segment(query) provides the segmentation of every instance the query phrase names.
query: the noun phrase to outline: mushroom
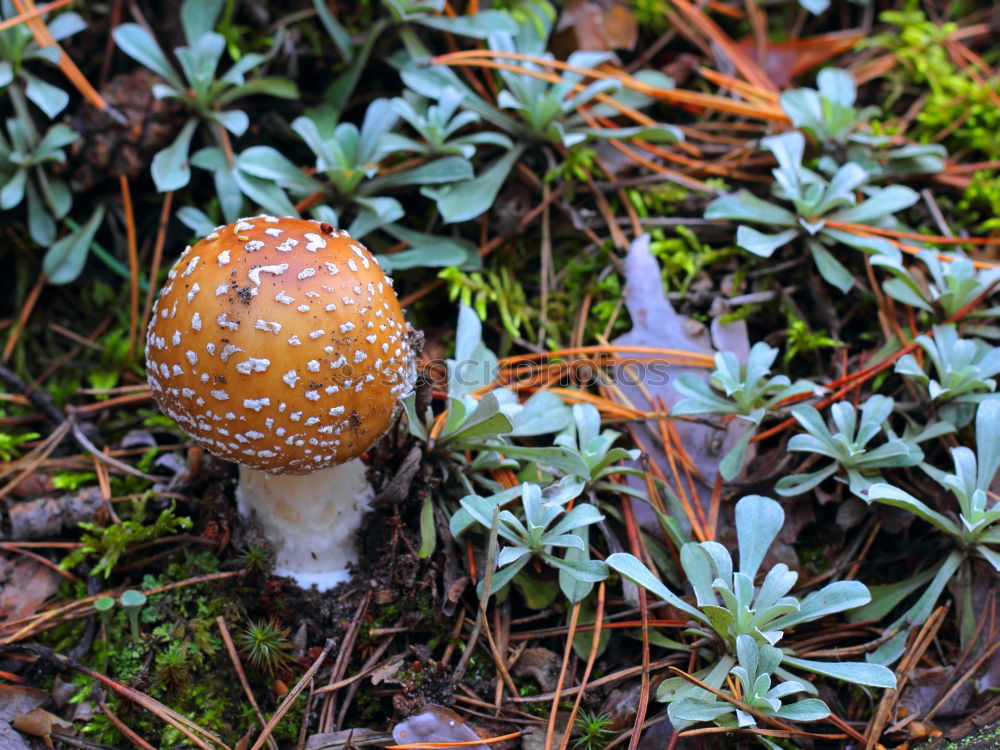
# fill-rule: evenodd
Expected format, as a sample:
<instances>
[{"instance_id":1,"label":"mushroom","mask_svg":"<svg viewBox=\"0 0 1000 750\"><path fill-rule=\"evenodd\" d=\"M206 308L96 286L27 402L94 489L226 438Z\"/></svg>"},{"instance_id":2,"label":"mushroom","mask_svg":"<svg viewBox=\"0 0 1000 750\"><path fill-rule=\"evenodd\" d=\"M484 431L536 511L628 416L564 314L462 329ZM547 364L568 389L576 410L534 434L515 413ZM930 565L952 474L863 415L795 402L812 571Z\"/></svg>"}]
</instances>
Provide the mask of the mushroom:
<instances>
[{"instance_id":1,"label":"mushroom","mask_svg":"<svg viewBox=\"0 0 1000 750\"><path fill-rule=\"evenodd\" d=\"M360 456L390 427L399 399L412 389L416 370L410 332L391 282L365 247L331 225L308 220L259 216L220 227L182 253L159 294L147 332L146 363L151 393L162 411L185 429L197 443L218 457L241 464L237 501L243 515L255 514L275 551L276 574L292 576L300 586L326 589L348 579L347 564L357 559L354 537L373 494Z\"/></svg>"}]
</instances>

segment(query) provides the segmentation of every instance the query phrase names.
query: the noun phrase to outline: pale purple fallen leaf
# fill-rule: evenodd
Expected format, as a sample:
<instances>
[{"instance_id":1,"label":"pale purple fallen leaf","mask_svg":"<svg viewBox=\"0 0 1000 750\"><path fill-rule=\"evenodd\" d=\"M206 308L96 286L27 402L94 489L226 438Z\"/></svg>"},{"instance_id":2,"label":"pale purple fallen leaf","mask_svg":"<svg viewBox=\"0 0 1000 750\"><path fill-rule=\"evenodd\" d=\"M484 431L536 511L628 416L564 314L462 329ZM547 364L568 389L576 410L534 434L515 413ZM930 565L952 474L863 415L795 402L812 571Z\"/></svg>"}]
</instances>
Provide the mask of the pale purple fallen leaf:
<instances>
[{"instance_id":1,"label":"pale purple fallen leaf","mask_svg":"<svg viewBox=\"0 0 1000 750\"><path fill-rule=\"evenodd\" d=\"M713 356L715 352L705 325L677 313L666 298L658 264L650 251L650 236L645 234L633 240L625 260L625 303L633 324L632 330L611 342L621 345L668 348ZM736 420L726 420L712 420L720 429L695 422L676 420L673 424L682 443L701 476L695 483L703 507L707 510L720 462L747 428L747 423ZM706 368L671 366L665 379L644 365L635 365L643 386L655 401L659 397L670 409L684 397L672 387L672 381L682 374L691 373L707 381L711 371ZM716 344L735 353L740 361L745 363L749 347L745 322L723 324L716 318L711 325ZM635 431L641 449L662 468L666 477L672 476L669 464L654 435L646 425L638 425ZM629 403L640 410L657 409L630 378L619 372L618 385ZM645 527L659 528L652 511L642 503L635 506L639 522ZM754 448L752 443L747 452L747 461L753 460ZM630 359L628 351L620 351L618 356Z\"/></svg>"},{"instance_id":2,"label":"pale purple fallen leaf","mask_svg":"<svg viewBox=\"0 0 1000 750\"><path fill-rule=\"evenodd\" d=\"M49 692L38 688L19 685L0 685L0 721L11 722L18 716L29 712L45 703L50 697Z\"/></svg>"},{"instance_id":3,"label":"pale purple fallen leaf","mask_svg":"<svg viewBox=\"0 0 1000 750\"><path fill-rule=\"evenodd\" d=\"M31 746L29 746L20 733L11 727L9 722L0 720L0 747L3 750L32 750Z\"/></svg>"},{"instance_id":4,"label":"pale purple fallen leaf","mask_svg":"<svg viewBox=\"0 0 1000 750\"><path fill-rule=\"evenodd\" d=\"M450 710L437 706L427 706L394 727L392 731L393 737L398 744L456 742L469 742L481 739L481 737L465 723L461 716ZM464 746L469 750L488 750L487 746L482 744Z\"/></svg>"}]
</instances>

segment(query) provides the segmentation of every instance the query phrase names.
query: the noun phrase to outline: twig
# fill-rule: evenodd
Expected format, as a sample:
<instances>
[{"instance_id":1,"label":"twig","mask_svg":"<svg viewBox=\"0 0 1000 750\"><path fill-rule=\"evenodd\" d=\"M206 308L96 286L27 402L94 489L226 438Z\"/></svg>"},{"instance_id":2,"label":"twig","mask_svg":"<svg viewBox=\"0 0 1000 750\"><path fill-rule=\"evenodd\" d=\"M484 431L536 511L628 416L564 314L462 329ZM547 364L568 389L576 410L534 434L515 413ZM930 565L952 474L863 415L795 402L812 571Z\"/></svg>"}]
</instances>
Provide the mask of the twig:
<instances>
[{"instance_id":1,"label":"twig","mask_svg":"<svg viewBox=\"0 0 1000 750\"><path fill-rule=\"evenodd\" d=\"M595 680L589 684L588 688L597 688L639 675L643 672L644 667L641 665L627 668ZM516 696L508 701L515 704L547 702L554 698L554 693L545 693L532 696ZM650 663L648 670L650 674L664 668L668 668L680 658L687 658L687 654L677 654ZM563 690L562 696L566 698L577 695L581 689L580 685Z\"/></svg>"},{"instance_id":2,"label":"twig","mask_svg":"<svg viewBox=\"0 0 1000 750\"><path fill-rule=\"evenodd\" d=\"M216 622L230 658L244 692L260 722L262 727L267 723L246 678L238 653L230 635L228 628L223 617L218 615ZM278 750L277 744L273 737L267 736L267 745L274 750Z\"/></svg>"},{"instance_id":3,"label":"twig","mask_svg":"<svg viewBox=\"0 0 1000 750\"><path fill-rule=\"evenodd\" d=\"M371 593L367 592L356 610L346 633L331 671L330 679L331 683L342 678L346 669L361 623L371 599ZM336 696L328 693L324 698L323 708L320 713L319 732L328 732L334 729L334 712L336 701Z\"/></svg>"},{"instance_id":4,"label":"twig","mask_svg":"<svg viewBox=\"0 0 1000 750\"><path fill-rule=\"evenodd\" d=\"M567 718L566 725L560 745L558 750L566 750L570 739L572 729L584 694L586 690L588 680L597 657L602 630L601 628L603 620L605 597L605 584L602 580L598 585L595 609L595 622L591 644L586 665L572 710Z\"/></svg>"},{"instance_id":5,"label":"twig","mask_svg":"<svg viewBox=\"0 0 1000 750\"><path fill-rule=\"evenodd\" d=\"M39 17L73 2L75 0L54 0L50 2L26 12L0 22L0 32L5 31L31 19Z\"/></svg>"},{"instance_id":6,"label":"twig","mask_svg":"<svg viewBox=\"0 0 1000 750\"><path fill-rule=\"evenodd\" d=\"M286 696L264 728L250 750L259 750L270 736L274 729L289 709L294 701L312 679L336 643L334 639L327 639L324 648L313 664Z\"/></svg>"},{"instance_id":7,"label":"twig","mask_svg":"<svg viewBox=\"0 0 1000 750\"><path fill-rule=\"evenodd\" d=\"M865 750L873 750L876 746L883 730L892 717L894 708L899 696L907 683L911 672L916 666L933 640L944 621L944 616L948 609L948 605L942 605L935 610L925 622L909 647L896 671L897 684L896 688L885 691L868 725Z\"/></svg>"},{"instance_id":8,"label":"twig","mask_svg":"<svg viewBox=\"0 0 1000 750\"><path fill-rule=\"evenodd\" d=\"M156 239L154 243L152 260L149 272L149 284L143 311L141 331L146 332L149 321L157 284L157 279L161 263L166 236L166 232L170 217L174 191L169 191L165 194L158 223Z\"/></svg>"},{"instance_id":9,"label":"twig","mask_svg":"<svg viewBox=\"0 0 1000 750\"><path fill-rule=\"evenodd\" d=\"M131 193L127 177L124 173L119 177L125 223L130 276L129 282L130 292L130 308L128 348L129 355L134 354L139 326L139 274L136 225ZM152 282L149 289L154 288Z\"/></svg>"},{"instance_id":10,"label":"twig","mask_svg":"<svg viewBox=\"0 0 1000 750\"><path fill-rule=\"evenodd\" d=\"M566 675L573 647L573 640L582 602L577 602L573 607L570 617L569 628L566 638L566 643L559 675L552 700L546 730L544 742L544 750L551 750L556 723L558 715L560 695L565 682ZM568 727L562 741L568 737L569 733Z\"/></svg>"},{"instance_id":11,"label":"twig","mask_svg":"<svg viewBox=\"0 0 1000 750\"><path fill-rule=\"evenodd\" d=\"M71 424L73 435L82 448L102 462L124 473L155 483L163 481L163 477L147 474L137 469L132 466L113 457L96 448L83 431L75 420Z\"/></svg>"},{"instance_id":12,"label":"twig","mask_svg":"<svg viewBox=\"0 0 1000 750\"><path fill-rule=\"evenodd\" d=\"M115 726L121 734L134 744L144 750L157 750L129 727L113 712L110 709L102 699L98 699L98 704L104 714Z\"/></svg>"}]
</instances>

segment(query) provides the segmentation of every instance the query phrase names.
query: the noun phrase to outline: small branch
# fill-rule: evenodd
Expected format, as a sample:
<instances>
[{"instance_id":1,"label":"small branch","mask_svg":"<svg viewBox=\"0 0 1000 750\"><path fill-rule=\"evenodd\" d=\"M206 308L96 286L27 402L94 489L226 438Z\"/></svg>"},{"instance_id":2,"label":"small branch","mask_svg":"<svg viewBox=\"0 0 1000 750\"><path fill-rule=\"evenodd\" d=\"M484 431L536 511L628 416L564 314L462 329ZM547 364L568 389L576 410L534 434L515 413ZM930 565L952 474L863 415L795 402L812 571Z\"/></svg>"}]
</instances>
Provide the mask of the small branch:
<instances>
[{"instance_id":1,"label":"small branch","mask_svg":"<svg viewBox=\"0 0 1000 750\"><path fill-rule=\"evenodd\" d=\"M288 694L279 706L272 717L267 723L251 749L252 750L259 750L270 736L277 725L290 708L294 701L310 682L334 646L336 641L328 638L323 650L312 665Z\"/></svg>"}]
</instances>

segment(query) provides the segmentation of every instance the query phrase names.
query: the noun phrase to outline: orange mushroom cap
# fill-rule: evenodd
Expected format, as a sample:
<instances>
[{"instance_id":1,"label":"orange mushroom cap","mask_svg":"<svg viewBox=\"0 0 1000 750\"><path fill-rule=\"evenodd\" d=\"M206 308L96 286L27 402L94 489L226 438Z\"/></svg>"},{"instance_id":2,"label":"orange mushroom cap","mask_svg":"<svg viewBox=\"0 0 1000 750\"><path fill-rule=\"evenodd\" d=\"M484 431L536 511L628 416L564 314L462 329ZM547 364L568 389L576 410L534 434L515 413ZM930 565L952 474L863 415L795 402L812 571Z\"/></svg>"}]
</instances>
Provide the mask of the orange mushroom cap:
<instances>
[{"instance_id":1,"label":"orange mushroom cap","mask_svg":"<svg viewBox=\"0 0 1000 750\"><path fill-rule=\"evenodd\" d=\"M184 251L171 270L157 300L146 336L147 375L156 404L206 449L224 459L275 474L302 474L344 462L361 454L389 428L398 400L412 388L416 370L407 325L391 283L369 251L344 231L310 220L259 216L221 227Z\"/></svg>"}]
</instances>

